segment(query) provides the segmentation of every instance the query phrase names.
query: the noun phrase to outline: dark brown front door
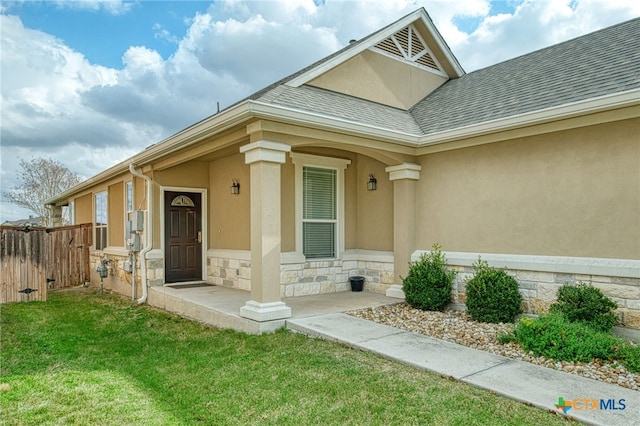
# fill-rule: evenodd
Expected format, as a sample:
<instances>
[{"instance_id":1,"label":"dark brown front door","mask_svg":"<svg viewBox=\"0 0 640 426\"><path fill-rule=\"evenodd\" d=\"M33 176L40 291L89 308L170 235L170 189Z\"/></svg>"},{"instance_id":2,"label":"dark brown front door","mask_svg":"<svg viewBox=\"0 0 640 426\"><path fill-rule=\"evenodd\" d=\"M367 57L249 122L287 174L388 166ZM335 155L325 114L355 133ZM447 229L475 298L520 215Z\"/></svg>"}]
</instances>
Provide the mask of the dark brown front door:
<instances>
[{"instance_id":1,"label":"dark brown front door","mask_svg":"<svg viewBox=\"0 0 640 426\"><path fill-rule=\"evenodd\" d=\"M165 191L165 282L170 283L175 282L194 281L202 279L202 250L201 197L200 193Z\"/></svg>"}]
</instances>

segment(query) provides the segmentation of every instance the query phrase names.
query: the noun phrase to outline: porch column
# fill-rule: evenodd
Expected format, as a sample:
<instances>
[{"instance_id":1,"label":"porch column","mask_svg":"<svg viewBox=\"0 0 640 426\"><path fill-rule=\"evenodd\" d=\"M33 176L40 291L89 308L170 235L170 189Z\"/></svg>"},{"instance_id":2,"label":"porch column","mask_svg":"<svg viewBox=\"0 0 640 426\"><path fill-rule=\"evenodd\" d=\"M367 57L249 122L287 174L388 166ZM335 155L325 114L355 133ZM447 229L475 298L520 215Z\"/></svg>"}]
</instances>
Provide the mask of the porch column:
<instances>
[{"instance_id":1,"label":"porch column","mask_svg":"<svg viewBox=\"0 0 640 426\"><path fill-rule=\"evenodd\" d=\"M64 223L62 211L62 206L48 205L46 207L48 210L48 216L44 219L46 227L54 227L63 226Z\"/></svg>"},{"instance_id":2,"label":"porch column","mask_svg":"<svg viewBox=\"0 0 640 426\"><path fill-rule=\"evenodd\" d=\"M251 244L251 299L240 310L240 315L259 322L289 318L292 310L281 299L280 277L281 251L281 166L286 160L286 154L291 149L289 145L261 140L241 147L240 152L245 154L245 163L250 165Z\"/></svg>"},{"instance_id":3,"label":"porch column","mask_svg":"<svg viewBox=\"0 0 640 426\"><path fill-rule=\"evenodd\" d=\"M405 163L388 167L384 170L389 173L389 179L394 182L394 280L395 284L387 290L386 296L404 299L405 295L402 289L402 282L400 276L406 277L408 273L408 266L411 259L411 255L415 249L416 215L416 183L420 177L421 165L409 163Z\"/></svg>"}]
</instances>

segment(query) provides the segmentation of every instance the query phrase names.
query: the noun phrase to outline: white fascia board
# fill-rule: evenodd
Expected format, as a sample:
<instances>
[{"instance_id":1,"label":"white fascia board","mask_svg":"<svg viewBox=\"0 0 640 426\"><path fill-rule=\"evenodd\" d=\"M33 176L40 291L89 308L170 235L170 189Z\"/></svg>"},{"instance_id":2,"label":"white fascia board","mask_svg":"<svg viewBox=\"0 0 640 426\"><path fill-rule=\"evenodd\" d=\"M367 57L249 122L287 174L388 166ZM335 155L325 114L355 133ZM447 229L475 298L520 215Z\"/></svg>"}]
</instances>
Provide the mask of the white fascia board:
<instances>
[{"instance_id":1,"label":"white fascia board","mask_svg":"<svg viewBox=\"0 0 640 426\"><path fill-rule=\"evenodd\" d=\"M334 131L339 131L349 134L376 139L407 147L418 148L524 127L551 122L604 111L632 106L640 104L640 89L635 89L625 92L609 95L536 111L436 133L423 136L355 122L348 120L277 105L261 103L256 101L249 101L249 110L260 118L266 118Z\"/></svg>"},{"instance_id":2,"label":"white fascia board","mask_svg":"<svg viewBox=\"0 0 640 426\"><path fill-rule=\"evenodd\" d=\"M591 114L617 108L621 108L640 104L640 89L633 89L628 91L558 106L484 122L476 124L421 136L418 141L418 147L422 147L437 144L514 129L520 127L528 126L566 119L582 115Z\"/></svg>"},{"instance_id":3,"label":"white fascia board","mask_svg":"<svg viewBox=\"0 0 640 426\"><path fill-rule=\"evenodd\" d=\"M310 81L331 69L345 62L365 50L367 50L419 19L421 19L434 37L450 63L455 69L459 77L465 72L453 55L448 46L431 20L423 8L421 8L376 33L371 34L362 42L345 51L285 83L287 86L298 87Z\"/></svg>"},{"instance_id":4,"label":"white fascia board","mask_svg":"<svg viewBox=\"0 0 640 426\"><path fill-rule=\"evenodd\" d=\"M336 131L353 135L376 139L414 148L417 146L419 135L396 131L380 127L358 123L348 120L287 107L250 101L249 110L258 118L263 118L277 120L281 122L287 122L325 130Z\"/></svg>"}]
</instances>

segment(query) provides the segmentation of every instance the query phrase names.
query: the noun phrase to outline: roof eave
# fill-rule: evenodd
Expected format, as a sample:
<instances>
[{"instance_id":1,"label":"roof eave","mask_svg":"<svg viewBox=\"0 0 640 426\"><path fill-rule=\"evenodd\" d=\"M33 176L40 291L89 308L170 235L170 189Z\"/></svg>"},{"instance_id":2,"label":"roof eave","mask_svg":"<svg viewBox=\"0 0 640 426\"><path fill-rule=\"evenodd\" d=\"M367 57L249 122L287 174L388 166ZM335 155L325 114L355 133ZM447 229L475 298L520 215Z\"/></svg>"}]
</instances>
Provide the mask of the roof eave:
<instances>
[{"instance_id":1,"label":"roof eave","mask_svg":"<svg viewBox=\"0 0 640 426\"><path fill-rule=\"evenodd\" d=\"M304 125L320 129L335 131L358 136L373 137L379 140L390 142L400 145L415 147L419 136L373 126L366 125L346 120L250 100L244 102L199 122L181 131L135 155L117 164L45 201L45 205L58 205L66 200L70 196L128 171L131 164L137 167L142 167L163 156L169 155L200 141L206 137L210 137L244 121L254 118L276 120L293 124Z\"/></svg>"},{"instance_id":2,"label":"roof eave","mask_svg":"<svg viewBox=\"0 0 640 426\"><path fill-rule=\"evenodd\" d=\"M249 100L208 118L172 136L134 156L47 200L45 205L56 205L67 200L69 196L101 183L117 175L128 171L131 164L140 167L146 165L161 156L165 156L212 136L251 118L268 119L362 137L371 138L401 146L413 148L421 148L494 133L616 109L640 104L640 88L550 108L426 135L418 135L355 122L325 115Z\"/></svg>"},{"instance_id":3,"label":"roof eave","mask_svg":"<svg viewBox=\"0 0 640 426\"><path fill-rule=\"evenodd\" d=\"M256 118L260 118L276 120L292 124L302 125L322 130L327 130L357 136L376 139L382 141L415 148L418 143L420 135L385 128L356 122L349 120L311 112L296 109L283 106L279 106L253 101L250 108Z\"/></svg>"},{"instance_id":4,"label":"roof eave","mask_svg":"<svg viewBox=\"0 0 640 426\"><path fill-rule=\"evenodd\" d=\"M471 125L424 135L418 138L417 147L423 147L455 141L534 125L542 124L605 111L637 105L640 105L640 88L571 103L498 119L483 122Z\"/></svg>"}]
</instances>

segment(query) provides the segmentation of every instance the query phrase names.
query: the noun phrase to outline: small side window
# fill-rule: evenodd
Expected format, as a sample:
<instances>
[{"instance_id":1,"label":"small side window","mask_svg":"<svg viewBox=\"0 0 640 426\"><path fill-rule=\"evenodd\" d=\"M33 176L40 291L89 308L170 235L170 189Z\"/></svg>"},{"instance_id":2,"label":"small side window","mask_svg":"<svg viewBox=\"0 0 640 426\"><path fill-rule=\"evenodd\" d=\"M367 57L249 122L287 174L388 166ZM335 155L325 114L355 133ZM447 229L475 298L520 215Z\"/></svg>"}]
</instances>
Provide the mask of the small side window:
<instances>
[{"instance_id":1,"label":"small side window","mask_svg":"<svg viewBox=\"0 0 640 426\"><path fill-rule=\"evenodd\" d=\"M95 198L95 250L103 250L107 245L107 229L108 223L107 197L107 191L96 193Z\"/></svg>"}]
</instances>

